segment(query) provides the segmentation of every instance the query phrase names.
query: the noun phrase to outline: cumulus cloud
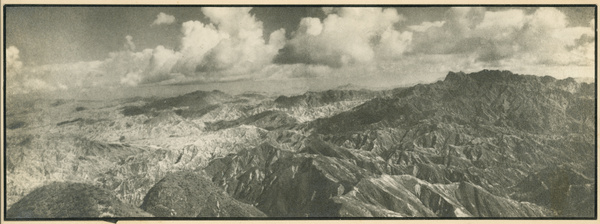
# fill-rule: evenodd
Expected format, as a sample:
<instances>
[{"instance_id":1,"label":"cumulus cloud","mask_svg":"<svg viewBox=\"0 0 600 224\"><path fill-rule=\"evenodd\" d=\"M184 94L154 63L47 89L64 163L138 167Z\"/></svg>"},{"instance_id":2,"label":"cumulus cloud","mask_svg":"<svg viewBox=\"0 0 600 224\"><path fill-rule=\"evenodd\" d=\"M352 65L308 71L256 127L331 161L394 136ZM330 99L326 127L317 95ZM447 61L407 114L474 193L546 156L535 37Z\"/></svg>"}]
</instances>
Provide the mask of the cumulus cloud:
<instances>
[{"instance_id":1,"label":"cumulus cloud","mask_svg":"<svg viewBox=\"0 0 600 224\"><path fill-rule=\"evenodd\" d=\"M53 91L57 89L57 87L44 81L42 76L29 74L28 72L24 71L25 69L19 55L20 52L18 48L14 46L11 46L6 49L6 58L7 92L8 94L23 93L27 93L33 90L46 91ZM66 88L62 83L59 88Z\"/></svg>"},{"instance_id":2,"label":"cumulus cloud","mask_svg":"<svg viewBox=\"0 0 600 224\"><path fill-rule=\"evenodd\" d=\"M142 84L170 84L186 82L213 82L239 80L280 80L300 78L337 78L343 80L371 75L396 83L431 81L444 75L449 71L475 71L483 69L505 69L517 72L559 76L570 69L592 75L595 56L594 20L587 26L571 26L565 14L554 8L544 7L530 11L519 9L493 9L460 7L448 9L441 19L405 24L405 18L392 8L322 8L326 15L323 19L308 17L300 19L297 29L290 32L291 37L286 39L286 30L278 29L264 37L263 24L246 8L207 7L202 9L202 14L207 18L203 22L194 20L181 23L179 45L175 48L168 48L161 45L146 49L137 49L132 36L125 36L122 49L109 54L105 59L97 61L48 65L32 67L24 66L19 55L19 49L13 46L6 49L7 81L9 91L24 92L35 90L57 90L98 86L136 86ZM173 23L165 19L170 15L160 13L153 25Z\"/></svg>"},{"instance_id":3,"label":"cumulus cloud","mask_svg":"<svg viewBox=\"0 0 600 224\"><path fill-rule=\"evenodd\" d=\"M327 65L333 67L339 67L350 64L370 62L377 56L377 47L385 36L384 43L395 47L391 50L400 51L405 50L410 34L406 33L401 33L393 29L394 25L405 19L395 9L389 8L385 9L377 8L324 8L323 11L329 15L322 22L317 18L303 18L300 22L299 27L277 58L275 62L286 64L298 63ZM396 55L402 52L395 52L390 55Z\"/></svg>"},{"instance_id":4,"label":"cumulus cloud","mask_svg":"<svg viewBox=\"0 0 600 224\"><path fill-rule=\"evenodd\" d=\"M173 15L169 15L162 12L160 12L157 16L157 17L153 22L151 25L152 26L164 24L166 24L166 25L174 23L176 20L176 19Z\"/></svg>"},{"instance_id":5,"label":"cumulus cloud","mask_svg":"<svg viewBox=\"0 0 600 224\"><path fill-rule=\"evenodd\" d=\"M479 7L456 7L448 9L442 20L428 21L402 26L403 17L392 9L364 8L324 8L323 11L329 15L321 21L317 18L303 18L291 38L275 59L275 63L286 64L324 65L334 68L341 68L356 64L367 66L386 64L402 64L407 67L419 67L430 66L422 63L428 57L438 58L455 57L463 58L460 63L447 60L435 60L436 66L447 68L444 63L455 63L467 68L482 68L513 69L521 71L534 71L552 73L554 67L592 66L594 61L594 24L592 19L589 26L574 27L569 25L567 18L559 9L548 7L542 7L532 11L516 8L490 10ZM539 67L539 69L524 69L528 67ZM405 61L413 61L413 64L406 64Z\"/></svg>"},{"instance_id":6,"label":"cumulus cloud","mask_svg":"<svg viewBox=\"0 0 600 224\"><path fill-rule=\"evenodd\" d=\"M433 22L425 21L418 25L409 26L409 29L415 30L413 37L413 41L411 45L411 53L438 54L453 54L463 50L466 52L473 50L464 48L472 45L467 44L463 45L462 41L471 37L472 30L482 21L485 13L485 8L480 8L455 7L447 10L441 23L437 21ZM435 27L433 24L440 25Z\"/></svg>"},{"instance_id":7,"label":"cumulus cloud","mask_svg":"<svg viewBox=\"0 0 600 224\"><path fill-rule=\"evenodd\" d=\"M378 53L378 56L385 59L388 58L395 59L399 58L403 56L404 52L408 51L413 37L413 33L408 31L400 32L390 28L389 28L381 34L381 38L379 43L376 48Z\"/></svg>"},{"instance_id":8,"label":"cumulus cloud","mask_svg":"<svg viewBox=\"0 0 600 224\"><path fill-rule=\"evenodd\" d=\"M188 21L183 23L181 29L182 36L179 46L175 49L169 49L161 45L154 48L145 49L138 51L134 42L134 38L128 34L125 38L123 50L110 53L106 59L100 61L49 65L28 69L28 77L38 77L38 82L30 78L28 83L24 79L17 82L21 85L40 86L42 81L48 84L46 89L58 89L66 83L73 87L122 85L131 86L149 83L171 83L176 82L199 81L207 82L243 79L253 79L253 73L269 64L286 42L284 29L274 30L267 39L263 37L263 24L250 14L250 8L227 8L215 7L213 8L203 8L202 12L210 22ZM9 65L16 73L21 67L17 47L7 49ZM163 24L175 20L161 12L154 24ZM71 80L64 80L69 76Z\"/></svg>"},{"instance_id":9,"label":"cumulus cloud","mask_svg":"<svg viewBox=\"0 0 600 224\"><path fill-rule=\"evenodd\" d=\"M312 36L315 36L320 35L323 29L323 25L321 23L320 19L316 18L307 17L301 19L298 31L296 32L305 33Z\"/></svg>"},{"instance_id":10,"label":"cumulus cloud","mask_svg":"<svg viewBox=\"0 0 600 224\"><path fill-rule=\"evenodd\" d=\"M516 58L530 61L533 63L563 65L575 64L582 65L593 65L593 57L586 57L577 51L582 47L588 49L592 49L593 43L594 31L592 27L567 27L568 23L565 14L554 8L540 8L534 14L530 16L522 33L522 38L515 39L522 50Z\"/></svg>"},{"instance_id":11,"label":"cumulus cloud","mask_svg":"<svg viewBox=\"0 0 600 224\"><path fill-rule=\"evenodd\" d=\"M19 54L20 52L18 48L14 46L11 46L6 49L6 74L7 80L6 78L8 88L6 90L10 93L20 87L17 86L22 78L20 76L21 70L24 64L21 62Z\"/></svg>"},{"instance_id":12,"label":"cumulus cloud","mask_svg":"<svg viewBox=\"0 0 600 224\"><path fill-rule=\"evenodd\" d=\"M121 84L125 84L131 86L136 86L138 83L142 81L142 77L140 73L142 71L138 71L134 72L131 72L126 74L124 78L123 76L120 80L120 82Z\"/></svg>"},{"instance_id":13,"label":"cumulus cloud","mask_svg":"<svg viewBox=\"0 0 600 224\"><path fill-rule=\"evenodd\" d=\"M195 71L200 72L210 72L228 70L232 73L241 73L247 71L252 71L256 69L258 65L262 65L270 63L272 57L277 53L277 49L271 45L266 44L262 36L263 35L262 24L249 14L250 8L203 8L203 12L218 28L214 30L218 37L216 45L209 50L206 54L204 60L198 64ZM284 32L280 30L274 32Z\"/></svg>"},{"instance_id":14,"label":"cumulus cloud","mask_svg":"<svg viewBox=\"0 0 600 224\"><path fill-rule=\"evenodd\" d=\"M24 66L19 62L17 63L11 62L7 48L7 94L21 94L35 92L39 92L61 90L66 90L72 87L80 87L97 85L99 80L97 74L99 74L97 69L101 62L97 61L60 64L53 64L37 66ZM16 52L13 49L11 54Z\"/></svg>"},{"instance_id":15,"label":"cumulus cloud","mask_svg":"<svg viewBox=\"0 0 600 224\"><path fill-rule=\"evenodd\" d=\"M431 26L424 32L415 33L412 50L417 53L434 54L452 54L473 55L479 61L484 62L491 66L506 66L516 63L526 63L531 66L540 65L593 65L593 57L586 56L589 49L593 49L592 40L594 33L592 27L569 27L565 14L555 8L542 7L529 14L521 9L512 9L492 11L488 11L482 8L451 8L445 16L445 23L438 27Z\"/></svg>"},{"instance_id":16,"label":"cumulus cloud","mask_svg":"<svg viewBox=\"0 0 600 224\"><path fill-rule=\"evenodd\" d=\"M475 25L477 30L493 31L492 29L515 29L516 30L521 29L524 25L526 19L525 14L522 10L516 9L510 9L510 10L491 12L485 12L483 20L479 24ZM500 32L505 32L504 30Z\"/></svg>"},{"instance_id":17,"label":"cumulus cloud","mask_svg":"<svg viewBox=\"0 0 600 224\"><path fill-rule=\"evenodd\" d=\"M20 52L18 48L14 46L11 46L6 49L6 67L7 65L6 71L8 76L14 76L20 72L23 64L21 62L19 54Z\"/></svg>"},{"instance_id":18,"label":"cumulus cloud","mask_svg":"<svg viewBox=\"0 0 600 224\"><path fill-rule=\"evenodd\" d=\"M38 66L23 66L19 72L7 79L8 89L10 93L26 93L33 92L88 88L93 87L100 87L115 86L120 84L127 85L137 85L141 80L141 71L145 71L148 66L153 53L152 49L148 49L137 52L135 50L135 45L131 36L126 36L124 42L124 49L116 52L110 53L106 59L98 61L94 61L54 64L50 64ZM11 58L18 59L18 51L10 49Z\"/></svg>"},{"instance_id":19,"label":"cumulus cloud","mask_svg":"<svg viewBox=\"0 0 600 224\"><path fill-rule=\"evenodd\" d=\"M198 21L188 21L183 23L181 29L182 37L178 50L168 49L160 45L153 49L147 49L136 54L128 53L120 53L129 58L123 61L139 60L139 62L128 62L127 70L118 71L119 74L123 74L120 83L128 85L136 85L142 83L168 83L172 80L219 81L226 80L247 79L251 73L261 68L266 64L270 64L273 58L285 43L285 29L277 30L270 34L267 43L263 37L263 24L250 14L250 8L230 8L212 7L202 9L202 13L209 19L210 23L205 23Z\"/></svg>"}]
</instances>

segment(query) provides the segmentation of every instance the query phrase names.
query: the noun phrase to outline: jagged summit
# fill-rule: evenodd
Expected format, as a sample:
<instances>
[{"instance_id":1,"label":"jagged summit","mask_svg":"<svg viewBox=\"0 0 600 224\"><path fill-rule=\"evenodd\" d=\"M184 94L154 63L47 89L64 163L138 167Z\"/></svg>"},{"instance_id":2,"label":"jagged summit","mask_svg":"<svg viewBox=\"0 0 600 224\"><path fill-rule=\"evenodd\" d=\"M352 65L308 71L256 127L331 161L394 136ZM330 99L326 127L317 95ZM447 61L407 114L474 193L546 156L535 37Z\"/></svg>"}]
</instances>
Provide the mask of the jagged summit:
<instances>
[{"instance_id":1,"label":"jagged summit","mask_svg":"<svg viewBox=\"0 0 600 224\"><path fill-rule=\"evenodd\" d=\"M489 70L485 69L478 72L469 73L459 72L449 72L444 81L449 82L465 82L472 81L488 83L499 82L505 83L510 82L529 82L536 81L545 83L555 81L556 79L552 77L548 76L540 77L539 76L515 74L510 71L504 70Z\"/></svg>"},{"instance_id":2,"label":"jagged summit","mask_svg":"<svg viewBox=\"0 0 600 224\"><path fill-rule=\"evenodd\" d=\"M484 70L479 72L467 74L450 72L444 81L430 84L422 84L398 91L390 98L377 98L369 101L351 111L345 112L324 120L332 121L319 126L328 131L339 127L343 131L352 127L367 129L372 127L362 125L369 124L385 124L386 126L410 123L433 118L437 121L452 117L466 123L474 123L507 127L515 127L520 130L535 132L546 132L554 130L562 130L566 127L577 126L579 122L570 118L579 119L580 115L591 116L593 100L588 97L593 92L590 85L577 83L572 79L557 80L551 77L543 77L514 74L508 71L494 71Z\"/></svg>"},{"instance_id":3,"label":"jagged summit","mask_svg":"<svg viewBox=\"0 0 600 224\"><path fill-rule=\"evenodd\" d=\"M507 83L514 82L537 83L546 84L551 83L558 82L559 85L577 85L578 83L575 79L570 77L563 79L559 80L551 76L540 76L530 75L516 74L510 71L506 70L489 70L485 69L480 71L471 73L458 72L454 72L450 71L444 80L446 82L465 82L469 80L480 82L500 82Z\"/></svg>"}]
</instances>

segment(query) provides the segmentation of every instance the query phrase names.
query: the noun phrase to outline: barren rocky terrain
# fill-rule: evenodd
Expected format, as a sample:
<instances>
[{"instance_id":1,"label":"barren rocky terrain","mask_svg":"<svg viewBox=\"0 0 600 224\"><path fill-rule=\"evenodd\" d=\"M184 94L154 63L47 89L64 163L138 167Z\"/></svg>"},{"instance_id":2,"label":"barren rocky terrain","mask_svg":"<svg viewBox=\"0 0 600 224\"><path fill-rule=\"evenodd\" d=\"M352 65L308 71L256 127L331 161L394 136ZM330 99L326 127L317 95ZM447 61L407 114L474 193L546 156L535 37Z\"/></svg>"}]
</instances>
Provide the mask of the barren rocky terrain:
<instances>
[{"instance_id":1,"label":"barren rocky terrain","mask_svg":"<svg viewBox=\"0 0 600 224\"><path fill-rule=\"evenodd\" d=\"M513 74L507 71L483 71L469 74L450 72L445 79L434 83L382 91L342 88L293 96L270 96L258 93L231 95L218 91L198 91L170 98L139 98L99 101L6 97L6 182L8 218L103 217L456 217L593 217L596 189L596 125L594 84L580 83L574 80Z\"/></svg>"}]
</instances>

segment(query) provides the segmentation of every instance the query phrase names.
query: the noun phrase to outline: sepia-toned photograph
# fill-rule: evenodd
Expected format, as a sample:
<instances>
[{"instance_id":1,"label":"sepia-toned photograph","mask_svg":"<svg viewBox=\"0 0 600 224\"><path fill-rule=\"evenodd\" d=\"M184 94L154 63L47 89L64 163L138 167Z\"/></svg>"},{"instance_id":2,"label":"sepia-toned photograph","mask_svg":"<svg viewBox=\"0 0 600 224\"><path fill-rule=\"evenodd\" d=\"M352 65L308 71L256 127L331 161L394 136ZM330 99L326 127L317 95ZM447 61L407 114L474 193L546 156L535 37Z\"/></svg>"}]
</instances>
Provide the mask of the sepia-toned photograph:
<instances>
[{"instance_id":1,"label":"sepia-toned photograph","mask_svg":"<svg viewBox=\"0 0 600 224\"><path fill-rule=\"evenodd\" d=\"M3 22L3 221L60 220L168 220L377 219L597 219L597 5L238 5L46 5L4 4Z\"/></svg>"}]
</instances>

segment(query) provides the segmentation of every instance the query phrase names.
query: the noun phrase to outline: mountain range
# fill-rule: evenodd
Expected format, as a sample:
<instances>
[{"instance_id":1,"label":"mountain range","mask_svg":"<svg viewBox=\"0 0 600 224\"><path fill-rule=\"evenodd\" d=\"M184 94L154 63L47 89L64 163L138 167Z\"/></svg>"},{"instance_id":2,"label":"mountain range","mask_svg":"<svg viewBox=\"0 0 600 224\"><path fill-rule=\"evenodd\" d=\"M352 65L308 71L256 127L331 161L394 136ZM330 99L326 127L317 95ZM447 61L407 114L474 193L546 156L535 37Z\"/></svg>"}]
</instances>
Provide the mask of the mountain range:
<instances>
[{"instance_id":1,"label":"mountain range","mask_svg":"<svg viewBox=\"0 0 600 224\"><path fill-rule=\"evenodd\" d=\"M549 77L514 74L508 71L484 70L476 73L450 72L443 81L389 90L371 90L346 87L300 95L271 97L257 93L232 95L219 91L198 91L170 98L138 98L104 101L50 99L6 100L6 182L8 218L171 217L491 217L499 218L554 217L596 217L596 84L578 82L571 78L559 80ZM72 193L80 196L63 197Z\"/></svg>"}]
</instances>

